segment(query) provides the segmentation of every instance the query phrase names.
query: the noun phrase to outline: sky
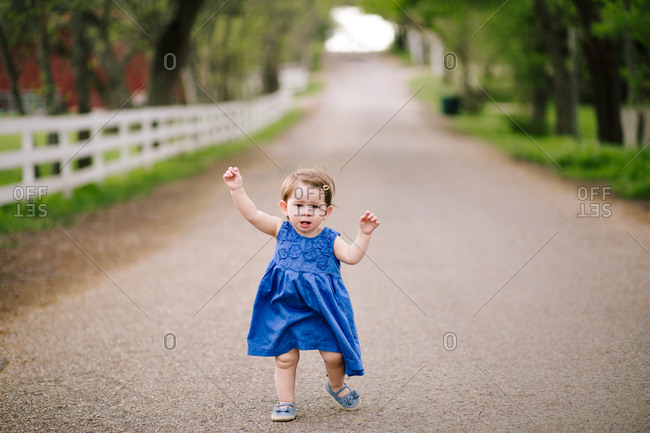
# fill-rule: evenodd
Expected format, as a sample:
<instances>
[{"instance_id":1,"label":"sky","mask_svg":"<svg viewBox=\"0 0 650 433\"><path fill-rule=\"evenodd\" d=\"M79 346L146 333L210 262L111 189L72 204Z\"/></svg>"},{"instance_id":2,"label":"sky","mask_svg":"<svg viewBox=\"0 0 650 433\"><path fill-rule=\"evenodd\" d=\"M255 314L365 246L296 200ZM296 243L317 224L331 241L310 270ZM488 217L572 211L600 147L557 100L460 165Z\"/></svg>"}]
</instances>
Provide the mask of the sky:
<instances>
[{"instance_id":1,"label":"sky","mask_svg":"<svg viewBox=\"0 0 650 433\"><path fill-rule=\"evenodd\" d=\"M336 24L336 26L331 37L326 41L325 46L326 50L334 52L365 52L382 51L388 48L394 40L395 34L394 25L378 15L364 14L361 8L347 6L335 8L331 11L331 15Z\"/></svg>"}]
</instances>

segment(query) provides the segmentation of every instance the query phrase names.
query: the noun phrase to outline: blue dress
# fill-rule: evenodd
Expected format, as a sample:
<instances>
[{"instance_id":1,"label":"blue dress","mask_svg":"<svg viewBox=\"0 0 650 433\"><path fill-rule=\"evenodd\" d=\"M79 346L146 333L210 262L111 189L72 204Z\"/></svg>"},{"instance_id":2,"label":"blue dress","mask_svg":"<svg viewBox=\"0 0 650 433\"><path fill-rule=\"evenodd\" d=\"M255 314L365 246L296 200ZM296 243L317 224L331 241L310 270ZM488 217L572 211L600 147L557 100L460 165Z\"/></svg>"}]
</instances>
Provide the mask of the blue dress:
<instances>
[{"instance_id":1,"label":"blue dress","mask_svg":"<svg viewBox=\"0 0 650 433\"><path fill-rule=\"evenodd\" d=\"M345 371L348 376L364 375L358 338L350 298L341 278L339 261L333 254L333 244L339 233L325 226L318 236L310 238L299 235L288 221L284 221L278 234L275 252L260 283L254 305L248 339L248 354L255 356L277 356L296 348L300 350L319 350L342 353L345 363Z\"/></svg>"}]
</instances>

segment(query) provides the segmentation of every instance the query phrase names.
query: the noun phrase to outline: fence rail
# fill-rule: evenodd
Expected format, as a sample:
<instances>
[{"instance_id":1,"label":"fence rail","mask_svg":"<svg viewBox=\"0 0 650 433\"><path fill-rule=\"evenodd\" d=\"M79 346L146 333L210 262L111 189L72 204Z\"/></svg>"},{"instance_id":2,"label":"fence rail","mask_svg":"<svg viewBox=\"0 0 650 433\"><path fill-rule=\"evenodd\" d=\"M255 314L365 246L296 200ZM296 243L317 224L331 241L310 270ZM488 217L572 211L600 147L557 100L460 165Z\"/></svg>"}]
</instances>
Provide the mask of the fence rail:
<instances>
[{"instance_id":1,"label":"fence rail","mask_svg":"<svg viewBox=\"0 0 650 433\"><path fill-rule=\"evenodd\" d=\"M215 104L127 109L66 116L33 116L0 120L0 140L20 140L20 149L0 151L0 172L16 173L20 170L20 181L0 186L0 205L28 199L31 191L61 192L69 193L75 188L95 182L100 182L110 176L142 167L150 167L156 162L184 153L227 142L257 131L278 120L290 110L293 98L292 92L306 85L306 73L287 68L285 75L281 76L282 90L250 101L234 101ZM59 165L58 173L36 177L36 167L50 164ZM77 160L90 157L90 165L78 169ZM55 144L45 145L46 138Z\"/></svg>"}]
</instances>

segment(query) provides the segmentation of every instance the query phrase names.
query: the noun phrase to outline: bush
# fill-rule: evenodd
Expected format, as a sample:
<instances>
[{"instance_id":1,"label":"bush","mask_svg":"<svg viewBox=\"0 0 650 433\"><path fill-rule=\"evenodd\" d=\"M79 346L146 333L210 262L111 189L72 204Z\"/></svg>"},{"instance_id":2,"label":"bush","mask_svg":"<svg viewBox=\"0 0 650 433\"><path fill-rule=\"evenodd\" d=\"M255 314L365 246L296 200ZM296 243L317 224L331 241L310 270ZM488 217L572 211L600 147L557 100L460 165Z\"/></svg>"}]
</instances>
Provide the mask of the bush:
<instances>
[{"instance_id":1,"label":"bush","mask_svg":"<svg viewBox=\"0 0 650 433\"><path fill-rule=\"evenodd\" d=\"M483 138L502 149L514 157L551 167L564 177L604 182L610 185L617 196L633 199L650 199L650 151L639 148L633 149L599 143L596 138L596 129L595 116L591 107L581 107L579 111L580 129L583 136L581 140L577 140L573 137L556 135L539 125L530 124L526 117L517 114L511 115L512 121L497 108L488 106L479 114L461 114L453 118L452 125L459 130ZM435 107L439 105L437 95L441 94L439 81L431 76L417 78L410 83L415 90L423 84L430 88L419 93L418 97ZM523 134L521 130L512 120L518 123L528 135ZM553 120L554 116L548 116Z\"/></svg>"}]
</instances>

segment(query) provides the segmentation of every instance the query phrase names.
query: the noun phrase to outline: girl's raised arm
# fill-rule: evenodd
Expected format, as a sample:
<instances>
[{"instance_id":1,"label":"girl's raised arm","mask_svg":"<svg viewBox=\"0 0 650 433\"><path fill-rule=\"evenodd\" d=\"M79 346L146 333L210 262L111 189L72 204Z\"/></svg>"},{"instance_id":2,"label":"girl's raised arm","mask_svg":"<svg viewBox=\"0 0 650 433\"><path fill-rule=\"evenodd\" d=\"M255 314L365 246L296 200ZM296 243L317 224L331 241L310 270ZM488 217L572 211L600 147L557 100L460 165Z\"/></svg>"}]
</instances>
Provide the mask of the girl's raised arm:
<instances>
[{"instance_id":1,"label":"girl's raised arm","mask_svg":"<svg viewBox=\"0 0 650 433\"><path fill-rule=\"evenodd\" d=\"M223 176L224 181L230 190L232 198L243 217L259 230L271 236L277 237L278 232L283 220L280 218L270 215L258 210L255 205L245 192L243 188L243 179L237 167L229 167Z\"/></svg>"},{"instance_id":2,"label":"girl's raised arm","mask_svg":"<svg viewBox=\"0 0 650 433\"><path fill-rule=\"evenodd\" d=\"M334 254L338 260L344 263L352 265L359 263L365 254L370 241L371 234L380 224L380 223L376 216L371 211L366 211L359 219L360 229L356 239L355 240L352 245L347 244L340 236L336 238L334 245Z\"/></svg>"}]
</instances>

